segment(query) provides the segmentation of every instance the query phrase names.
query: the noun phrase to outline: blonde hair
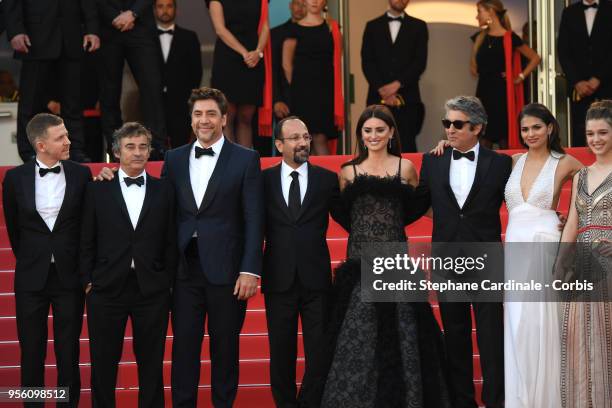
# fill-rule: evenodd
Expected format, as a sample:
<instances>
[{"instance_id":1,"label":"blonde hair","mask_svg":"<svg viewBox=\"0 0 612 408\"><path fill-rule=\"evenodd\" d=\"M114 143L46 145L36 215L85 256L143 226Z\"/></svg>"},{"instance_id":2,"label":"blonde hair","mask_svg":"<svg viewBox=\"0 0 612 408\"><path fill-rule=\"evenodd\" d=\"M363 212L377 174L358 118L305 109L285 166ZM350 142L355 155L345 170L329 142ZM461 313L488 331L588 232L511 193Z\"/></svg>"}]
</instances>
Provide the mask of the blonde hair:
<instances>
[{"instance_id":1,"label":"blonde hair","mask_svg":"<svg viewBox=\"0 0 612 408\"><path fill-rule=\"evenodd\" d=\"M512 30L509 16L501 0L481 0L477 2L477 6L481 6L489 11L493 11L498 17L503 28L508 31ZM489 31L489 27L488 26L479 33L475 39L472 51L471 64L473 73L477 73L477 65L476 56L480 47Z\"/></svg>"}]
</instances>

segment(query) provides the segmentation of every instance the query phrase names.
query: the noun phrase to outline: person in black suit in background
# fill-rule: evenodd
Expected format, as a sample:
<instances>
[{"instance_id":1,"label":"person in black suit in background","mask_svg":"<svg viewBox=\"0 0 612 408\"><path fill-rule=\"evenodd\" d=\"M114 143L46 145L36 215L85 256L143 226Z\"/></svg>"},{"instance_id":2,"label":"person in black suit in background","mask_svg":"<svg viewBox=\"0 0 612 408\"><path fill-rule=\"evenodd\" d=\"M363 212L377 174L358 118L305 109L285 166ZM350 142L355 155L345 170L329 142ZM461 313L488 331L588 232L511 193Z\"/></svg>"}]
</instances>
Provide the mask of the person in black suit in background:
<instances>
[{"instance_id":1,"label":"person in black suit in background","mask_svg":"<svg viewBox=\"0 0 612 408\"><path fill-rule=\"evenodd\" d=\"M440 156L424 155L420 173L419 184L412 202L415 215L422 215L431 208L433 212L432 242L460 243L489 242L501 242L501 223L499 213L504 196L504 189L512 168L512 160L510 156L499 154L479 144L479 138L485 131L488 116L478 98L471 96L459 96L445 102L446 116L443 123L451 147ZM441 303L440 308L444 331L453 406L457 408L476 408L473 374L472 327L470 303ZM482 400L487 407L504 407L504 373L503 308L501 303L472 303L476 322L478 344L483 375Z\"/></svg>"},{"instance_id":2,"label":"person in black suit in background","mask_svg":"<svg viewBox=\"0 0 612 408\"><path fill-rule=\"evenodd\" d=\"M306 12L304 4L304 0L292 0L289 4L291 18L284 23L272 29L270 33L272 44L273 88L273 111L277 121L290 115L289 103L290 89L282 67L282 54L283 44L290 34L294 24L305 16Z\"/></svg>"},{"instance_id":3,"label":"person in black suit in background","mask_svg":"<svg viewBox=\"0 0 612 408\"><path fill-rule=\"evenodd\" d=\"M100 47L99 30L97 11L94 0L65 1L57 0L40 1L36 0L3 0L2 5L4 11L8 37L17 59L22 61L20 76L20 95L18 107L17 132L18 152L24 162L31 160L36 153L28 141L26 126L30 119L37 113L44 112L48 101L49 75L52 69L58 69L59 94L62 107L61 113L71 137L71 158L76 161L87 162L91 161L84 153L85 146L80 95L80 64L84 50L91 53Z\"/></svg>"},{"instance_id":4,"label":"person in black suit in background","mask_svg":"<svg viewBox=\"0 0 612 408\"><path fill-rule=\"evenodd\" d=\"M168 151L161 174L174 186L177 200L178 242L181 259L173 295L172 327L174 335L172 357L172 391L174 407L192 407L197 405L201 349L206 318L210 342L212 400L215 407L232 407L238 389L239 337L246 311L246 300L255 294L261 270L264 210L263 203L263 190L259 157L256 152L233 143L224 137L223 128L226 124L228 104L223 92L210 88L202 88L193 91L189 101L192 120L192 129L197 138L196 142Z\"/></svg>"},{"instance_id":5,"label":"person in black suit in background","mask_svg":"<svg viewBox=\"0 0 612 408\"><path fill-rule=\"evenodd\" d=\"M87 296L87 312L92 368L92 399L94 407L114 407L118 364L121 358L126 324L129 316L133 329L133 346L138 368L139 392L139 407L164 407L163 360L169 314L170 294L177 262L174 191L169 182L149 176L145 170L151 147L151 134L144 126L134 122L128 122L115 132L113 138L113 151L121 165L114 180L92 183L87 186L83 212L79 268Z\"/></svg>"},{"instance_id":6,"label":"person in black suit in background","mask_svg":"<svg viewBox=\"0 0 612 408\"><path fill-rule=\"evenodd\" d=\"M572 146L585 146L585 128L586 112L594 100L608 99L612 98L612 49L610 45L612 41L612 3L607 0L582 0L571 5L563 10L559 27L558 46L559 60L568 82L571 105L572 131Z\"/></svg>"},{"instance_id":7,"label":"person in black suit in background","mask_svg":"<svg viewBox=\"0 0 612 408\"><path fill-rule=\"evenodd\" d=\"M81 207L86 186L91 177L90 169L68 160L70 144L66 128L61 118L50 114L42 113L34 116L25 129L36 153L36 159L7 171L3 184L3 204L6 226L11 246L16 258L15 284L16 319L21 355L21 386L26 387L44 387L45 358L47 347L47 324L50 305L53 312L53 342L57 364L57 384L61 387L69 387L70 406L78 406L80 391L79 356L79 337L82 325L83 305L83 293L80 286L77 268L77 258L79 246Z\"/></svg>"},{"instance_id":8,"label":"person in black suit in background","mask_svg":"<svg viewBox=\"0 0 612 408\"><path fill-rule=\"evenodd\" d=\"M198 88L201 82L202 68L200 49L200 44L197 34L193 31L185 29L175 24L176 10L176 0L155 0L155 15L157 22L157 30L159 41L162 75L163 97L165 116L170 147L174 148L188 143L191 135L189 112L187 103L192 89Z\"/></svg>"},{"instance_id":9,"label":"person in black suit in background","mask_svg":"<svg viewBox=\"0 0 612 408\"><path fill-rule=\"evenodd\" d=\"M382 16L368 22L364 31L361 51L362 69L369 84L367 105L384 104L391 109L397 124L403 152L417 152L416 138L421 129L425 113L419 90L419 79L427 65L428 30L425 22L403 12L410 0L389 0L389 10Z\"/></svg>"},{"instance_id":10,"label":"person in black suit in background","mask_svg":"<svg viewBox=\"0 0 612 408\"><path fill-rule=\"evenodd\" d=\"M311 137L306 126L299 118L290 116L280 121L276 127L275 144L284 159L280 164L263 171L266 207L264 264L262 280L262 291L265 295L266 312L270 346L270 372L272 392L277 407L297 407L295 375L296 370L298 314L301 317L307 370L321 340L327 314L327 299L331 284L330 256L326 241L326 235L330 214L337 220L341 219L343 210L336 173L308 163Z\"/></svg>"},{"instance_id":11,"label":"person in black suit in background","mask_svg":"<svg viewBox=\"0 0 612 408\"><path fill-rule=\"evenodd\" d=\"M102 45L99 51L100 101L103 136L107 143L111 144L113 132L123 124L120 104L124 66L126 60L139 87L141 110L144 124L153 134L151 160L161 160L167 148L167 138L162 96L162 76L159 61L159 48L153 11L154 0L96 0L100 18Z\"/></svg>"}]
</instances>

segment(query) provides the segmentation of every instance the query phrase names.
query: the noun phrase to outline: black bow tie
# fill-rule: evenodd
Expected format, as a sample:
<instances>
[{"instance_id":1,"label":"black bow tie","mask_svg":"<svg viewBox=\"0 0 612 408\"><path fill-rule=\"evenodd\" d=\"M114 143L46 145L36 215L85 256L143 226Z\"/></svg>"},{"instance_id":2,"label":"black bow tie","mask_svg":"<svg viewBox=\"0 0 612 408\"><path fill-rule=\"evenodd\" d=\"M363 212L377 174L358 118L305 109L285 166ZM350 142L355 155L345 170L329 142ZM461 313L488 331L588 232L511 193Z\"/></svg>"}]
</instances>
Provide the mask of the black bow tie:
<instances>
[{"instance_id":1,"label":"black bow tie","mask_svg":"<svg viewBox=\"0 0 612 408\"><path fill-rule=\"evenodd\" d=\"M142 176L141 176L134 178L128 177L124 177L124 181L127 187L129 187L134 184L140 187L143 185L144 185L144 177Z\"/></svg>"},{"instance_id":2,"label":"black bow tie","mask_svg":"<svg viewBox=\"0 0 612 408\"><path fill-rule=\"evenodd\" d=\"M157 29L157 31L158 35L169 34L169 35L173 35L174 33L174 29L162 30L164 29Z\"/></svg>"},{"instance_id":3,"label":"black bow tie","mask_svg":"<svg viewBox=\"0 0 612 408\"><path fill-rule=\"evenodd\" d=\"M587 4L583 3L582 2L582 6L584 10L589 10L587 9L592 8L597 9L598 7L598 3Z\"/></svg>"},{"instance_id":4,"label":"black bow tie","mask_svg":"<svg viewBox=\"0 0 612 408\"><path fill-rule=\"evenodd\" d=\"M39 173L41 177L44 177L46 174L51 173L59 174L61 170L61 168L60 166L56 166L52 168L39 168Z\"/></svg>"},{"instance_id":5,"label":"black bow tie","mask_svg":"<svg viewBox=\"0 0 612 408\"><path fill-rule=\"evenodd\" d=\"M203 155L211 156L211 157L215 155L215 153L212 147L206 148L202 148L198 146L195 146L195 158L197 159L201 157Z\"/></svg>"},{"instance_id":6,"label":"black bow tie","mask_svg":"<svg viewBox=\"0 0 612 408\"><path fill-rule=\"evenodd\" d=\"M458 160L463 157L467 158L470 161L474 161L475 159L475 153L473 150L465 153L461 152L457 150L453 150L453 158L454 160Z\"/></svg>"},{"instance_id":7,"label":"black bow tie","mask_svg":"<svg viewBox=\"0 0 612 408\"><path fill-rule=\"evenodd\" d=\"M396 16L398 17L391 16L387 14L387 19L389 22L396 21L400 22L404 19L403 18L402 16Z\"/></svg>"}]
</instances>

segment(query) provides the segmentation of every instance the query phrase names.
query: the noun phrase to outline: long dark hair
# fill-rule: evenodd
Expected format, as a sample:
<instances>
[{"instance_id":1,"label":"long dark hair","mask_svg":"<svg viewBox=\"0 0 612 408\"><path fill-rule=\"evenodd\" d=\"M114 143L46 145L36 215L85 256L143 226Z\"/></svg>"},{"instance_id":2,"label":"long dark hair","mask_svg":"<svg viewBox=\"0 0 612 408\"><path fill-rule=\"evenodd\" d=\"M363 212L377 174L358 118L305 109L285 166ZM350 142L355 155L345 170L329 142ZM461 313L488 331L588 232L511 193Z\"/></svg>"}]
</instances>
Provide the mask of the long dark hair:
<instances>
[{"instance_id":1,"label":"long dark hair","mask_svg":"<svg viewBox=\"0 0 612 408\"><path fill-rule=\"evenodd\" d=\"M547 107L539 103L530 103L532 104L525 105L518 116L519 128L522 120L527 116L538 118L548 126L552 124L552 131L548 138L547 145L547 149L551 152L556 152L562 154L566 153L561 145L560 136L560 128L557 120ZM520 141L523 146L528 147L521 136Z\"/></svg>"},{"instance_id":2,"label":"long dark hair","mask_svg":"<svg viewBox=\"0 0 612 408\"><path fill-rule=\"evenodd\" d=\"M390 142L387 146L387 152L390 154L401 158L401 146L398 129L392 112L385 105L370 105L362 113L358 120L356 130L357 145L354 159L342 164L341 168L350 165L358 165L368 158L368 151L362 139L362 130L366 121L372 118L376 118L381 120L386 123L388 127L394 130Z\"/></svg>"}]
</instances>

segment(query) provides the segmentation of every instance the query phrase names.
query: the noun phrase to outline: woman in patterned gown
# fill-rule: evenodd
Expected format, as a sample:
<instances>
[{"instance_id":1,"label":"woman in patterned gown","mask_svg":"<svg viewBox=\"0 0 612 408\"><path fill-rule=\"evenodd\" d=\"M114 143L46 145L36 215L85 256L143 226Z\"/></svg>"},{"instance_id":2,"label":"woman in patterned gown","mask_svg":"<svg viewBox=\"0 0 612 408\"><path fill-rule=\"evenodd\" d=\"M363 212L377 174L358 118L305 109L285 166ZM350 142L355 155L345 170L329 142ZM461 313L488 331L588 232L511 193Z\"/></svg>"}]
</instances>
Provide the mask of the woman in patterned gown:
<instances>
[{"instance_id":1,"label":"woman in patterned gown","mask_svg":"<svg viewBox=\"0 0 612 408\"><path fill-rule=\"evenodd\" d=\"M340 185L350 219L347 261L335 271L331 317L318 361L308 377L304 378L300 395L301 406L367 408L423 407L432 408L450 407L443 363L444 358L441 333L429 303L388 303L363 301L360 280L361 244L376 242L406 242L405 225L410 222L410 198L417 183L417 174L413 164L400 156L401 148L392 114L385 106L369 106L362 114L357 124L358 156L342 166L340 177Z\"/></svg>"},{"instance_id":2,"label":"woman in patterned gown","mask_svg":"<svg viewBox=\"0 0 612 408\"><path fill-rule=\"evenodd\" d=\"M611 283L612 263L612 101L595 102L586 114L586 136L588 146L594 154L596 159L594 164L579 171L574 178L570 211L567 223L562 234L562 245L576 242L575 278L580 281L584 279L594 283L594 290L581 296L580 302L567 302L563 304L561 348L561 398L563 408L612 408L612 287Z\"/></svg>"}]
</instances>

